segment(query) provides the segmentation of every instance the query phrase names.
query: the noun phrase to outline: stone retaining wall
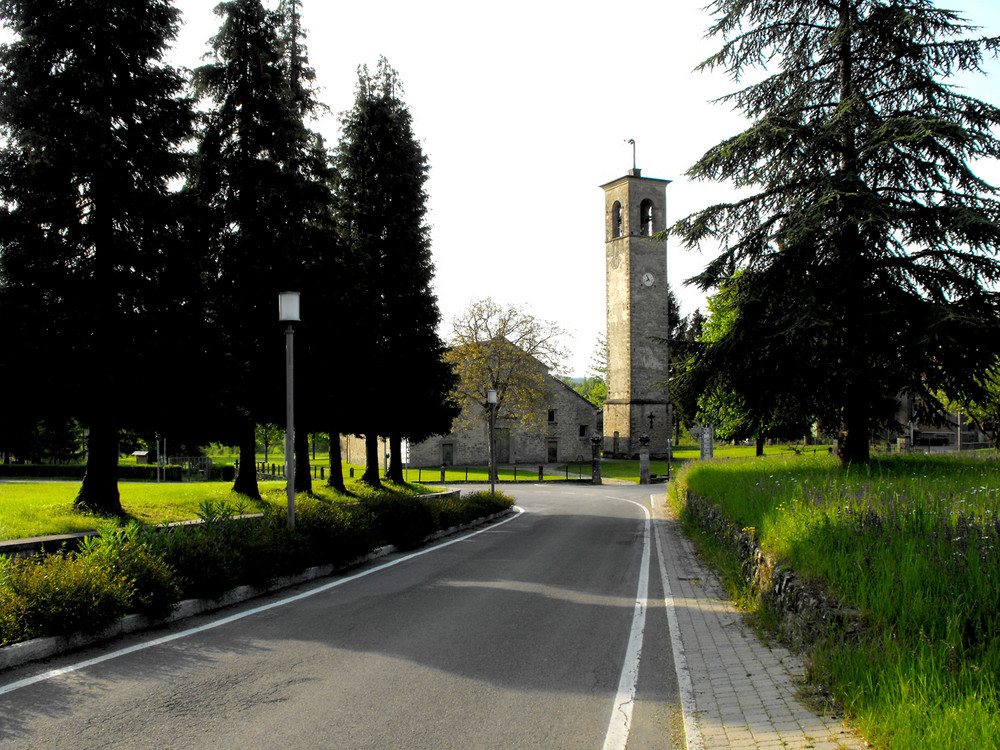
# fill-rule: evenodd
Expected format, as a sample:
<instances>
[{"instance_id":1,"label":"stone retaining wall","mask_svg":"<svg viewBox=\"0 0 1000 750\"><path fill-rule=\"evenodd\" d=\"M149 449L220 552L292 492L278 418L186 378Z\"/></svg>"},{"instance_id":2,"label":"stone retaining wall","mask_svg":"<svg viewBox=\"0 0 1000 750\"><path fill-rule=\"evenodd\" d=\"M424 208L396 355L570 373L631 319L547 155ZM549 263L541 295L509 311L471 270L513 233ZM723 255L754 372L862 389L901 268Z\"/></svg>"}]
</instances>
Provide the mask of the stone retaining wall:
<instances>
[{"instance_id":1,"label":"stone retaining wall","mask_svg":"<svg viewBox=\"0 0 1000 750\"><path fill-rule=\"evenodd\" d=\"M863 626L863 618L860 612L844 605L817 585L805 582L786 565L780 563L774 555L763 551L751 531L739 528L719 512L710 502L688 490L687 496L687 509L697 520L702 528L722 545L735 552L741 564L742 576L754 595L759 597L779 615L781 633L795 648L819 641L830 635L851 638L857 637Z\"/></svg>"}]
</instances>

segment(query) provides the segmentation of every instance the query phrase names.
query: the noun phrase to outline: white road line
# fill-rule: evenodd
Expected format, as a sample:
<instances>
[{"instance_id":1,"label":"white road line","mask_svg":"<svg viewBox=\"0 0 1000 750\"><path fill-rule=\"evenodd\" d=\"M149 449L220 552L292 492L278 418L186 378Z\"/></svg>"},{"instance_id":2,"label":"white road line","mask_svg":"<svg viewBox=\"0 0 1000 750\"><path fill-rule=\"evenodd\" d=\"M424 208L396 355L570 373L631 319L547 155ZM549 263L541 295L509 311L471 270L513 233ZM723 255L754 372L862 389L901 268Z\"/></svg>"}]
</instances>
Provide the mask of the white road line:
<instances>
[{"instance_id":1,"label":"white road line","mask_svg":"<svg viewBox=\"0 0 1000 750\"><path fill-rule=\"evenodd\" d=\"M687 750L703 750L704 742L698 725L693 685L686 661L683 645L681 641L674 600L667 575L660 533L654 530L661 579L667 616L674 663L677 677L685 732ZM651 506L655 501L651 495Z\"/></svg>"},{"instance_id":2,"label":"white road line","mask_svg":"<svg viewBox=\"0 0 1000 750\"><path fill-rule=\"evenodd\" d=\"M322 586L206 624L112 652L65 667L44 672L0 687L0 695L8 694L25 687L48 680L133 653L161 645L209 630L316 595L423 555L466 540L514 520L525 512L522 508L514 505L515 515L468 534L410 554L353 575L338 579Z\"/></svg>"},{"instance_id":3,"label":"white road line","mask_svg":"<svg viewBox=\"0 0 1000 750\"><path fill-rule=\"evenodd\" d=\"M645 516L642 557L633 618L626 655L608 729L603 746L603 750L624 750L627 745L633 712L643 639L647 606L650 559L650 511L640 503L622 498L614 498L629 502L641 508Z\"/></svg>"}]
</instances>

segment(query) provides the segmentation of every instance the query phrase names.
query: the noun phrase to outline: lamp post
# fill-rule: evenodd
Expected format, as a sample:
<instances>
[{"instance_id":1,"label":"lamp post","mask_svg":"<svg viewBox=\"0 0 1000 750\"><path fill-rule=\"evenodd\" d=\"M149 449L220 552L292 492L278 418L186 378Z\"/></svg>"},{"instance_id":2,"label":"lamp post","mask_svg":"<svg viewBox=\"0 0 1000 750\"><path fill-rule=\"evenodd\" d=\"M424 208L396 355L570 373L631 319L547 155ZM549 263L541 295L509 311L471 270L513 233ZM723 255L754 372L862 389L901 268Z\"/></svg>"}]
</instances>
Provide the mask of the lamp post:
<instances>
[{"instance_id":1,"label":"lamp post","mask_svg":"<svg viewBox=\"0 0 1000 750\"><path fill-rule=\"evenodd\" d=\"M294 448L294 351L293 347L294 333L293 323L300 321L300 294L296 292L281 292L279 296L279 320L288 324L285 331L286 389L286 424L284 449L285 455L285 472L287 483L288 527L291 531L295 526L295 477Z\"/></svg>"},{"instance_id":2,"label":"lamp post","mask_svg":"<svg viewBox=\"0 0 1000 750\"><path fill-rule=\"evenodd\" d=\"M487 393L487 397L490 410L489 433L490 480L491 486L491 495L495 497L496 467L495 438L494 440L495 420L495 414L498 396L496 389L489 389Z\"/></svg>"}]
</instances>

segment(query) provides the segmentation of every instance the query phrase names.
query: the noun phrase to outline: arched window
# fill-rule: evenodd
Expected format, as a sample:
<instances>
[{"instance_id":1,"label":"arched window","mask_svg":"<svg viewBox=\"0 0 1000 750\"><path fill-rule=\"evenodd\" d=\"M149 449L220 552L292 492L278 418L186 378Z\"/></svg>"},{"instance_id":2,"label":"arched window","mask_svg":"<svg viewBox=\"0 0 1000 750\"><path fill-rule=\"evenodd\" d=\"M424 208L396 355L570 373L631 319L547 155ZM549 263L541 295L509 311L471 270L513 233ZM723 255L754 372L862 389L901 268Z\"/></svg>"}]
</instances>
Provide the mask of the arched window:
<instances>
[{"instance_id":1,"label":"arched window","mask_svg":"<svg viewBox=\"0 0 1000 750\"><path fill-rule=\"evenodd\" d=\"M612 215L611 219L612 223L611 230L611 234L612 238L618 238L622 236L622 207L619 201L615 201L612 207Z\"/></svg>"},{"instance_id":2,"label":"arched window","mask_svg":"<svg viewBox=\"0 0 1000 750\"><path fill-rule=\"evenodd\" d=\"M641 228L640 232L641 236L651 237L653 234L653 201L646 199L640 203Z\"/></svg>"}]
</instances>

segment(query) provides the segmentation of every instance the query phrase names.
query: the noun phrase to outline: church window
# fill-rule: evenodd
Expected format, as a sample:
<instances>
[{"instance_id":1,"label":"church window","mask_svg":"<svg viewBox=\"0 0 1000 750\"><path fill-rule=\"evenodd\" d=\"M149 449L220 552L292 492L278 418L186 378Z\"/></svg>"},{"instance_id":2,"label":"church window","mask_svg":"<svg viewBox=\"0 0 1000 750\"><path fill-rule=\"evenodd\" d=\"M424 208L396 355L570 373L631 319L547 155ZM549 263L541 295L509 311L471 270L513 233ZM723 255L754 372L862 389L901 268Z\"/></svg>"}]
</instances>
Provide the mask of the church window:
<instances>
[{"instance_id":1,"label":"church window","mask_svg":"<svg viewBox=\"0 0 1000 750\"><path fill-rule=\"evenodd\" d=\"M646 199L640 203L641 227L640 236L652 237L653 233L653 201Z\"/></svg>"},{"instance_id":2,"label":"church window","mask_svg":"<svg viewBox=\"0 0 1000 750\"><path fill-rule=\"evenodd\" d=\"M553 409L549 409L548 412L548 423L552 423L556 421L555 416L555 410Z\"/></svg>"},{"instance_id":3,"label":"church window","mask_svg":"<svg viewBox=\"0 0 1000 750\"><path fill-rule=\"evenodd\" d=\"M612 225L611 230L612 234L612 238L618 238L622 236L622 207L620 202L615 201L612 207Z\"/></svg>"}]
</instances>

